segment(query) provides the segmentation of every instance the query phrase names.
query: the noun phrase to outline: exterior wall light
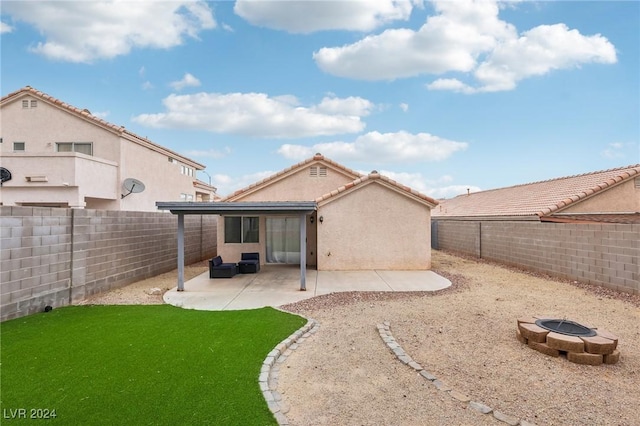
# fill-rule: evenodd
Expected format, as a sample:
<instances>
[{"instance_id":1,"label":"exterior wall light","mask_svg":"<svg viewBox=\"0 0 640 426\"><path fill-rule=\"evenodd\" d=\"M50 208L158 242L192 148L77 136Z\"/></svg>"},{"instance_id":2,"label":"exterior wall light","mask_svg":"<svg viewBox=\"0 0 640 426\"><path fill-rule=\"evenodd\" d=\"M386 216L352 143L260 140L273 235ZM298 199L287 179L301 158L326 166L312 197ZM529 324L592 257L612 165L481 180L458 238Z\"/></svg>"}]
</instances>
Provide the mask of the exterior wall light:
<instances>
[{"instance_id":1,"label":"exterior wall light","mask_svg":"<svg viewBox=\"0 0 640 426\"><path fill-rule=\"evenodd\" d=\"M324 216L320 216L319 219L320 223L323 223L324 218L322 217Z\"/></svg>"},{"instance_id":2,"label":"exterior wall light","mask_svg":"<svg viewBox=\"0 0 640 426\"><path fill-rule=\"evenodd\" d=\"M310 216L310 223L313 224L314 222L314 217L312 216Z\"/></svg>"}]
</instances>

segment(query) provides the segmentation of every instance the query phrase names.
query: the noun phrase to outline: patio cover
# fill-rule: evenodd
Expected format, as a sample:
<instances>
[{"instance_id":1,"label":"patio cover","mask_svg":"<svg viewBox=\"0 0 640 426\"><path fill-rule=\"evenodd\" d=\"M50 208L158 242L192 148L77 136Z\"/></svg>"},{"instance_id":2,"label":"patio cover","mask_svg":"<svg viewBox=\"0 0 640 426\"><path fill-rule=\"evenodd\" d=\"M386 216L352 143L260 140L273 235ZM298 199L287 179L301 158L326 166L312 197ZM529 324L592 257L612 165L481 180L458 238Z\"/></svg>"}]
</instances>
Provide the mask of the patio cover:
<instances>
[{"instance_id":1,"label":"patio cover","mask_svg":"<svg viewBox=\"0 0 640 426\"><path fill-rule=\"evenodd\" d=\"M312 201L293 201L289 202L155 202L158 210L167 210L178 216L177 246L178 250L178 278L177 291L184 291L184 215L189 214L201 215L205 214L226 215L300 215L300 291L306 291L306 216L317 210L317 203Z\"/></svg>"}]
</instances>

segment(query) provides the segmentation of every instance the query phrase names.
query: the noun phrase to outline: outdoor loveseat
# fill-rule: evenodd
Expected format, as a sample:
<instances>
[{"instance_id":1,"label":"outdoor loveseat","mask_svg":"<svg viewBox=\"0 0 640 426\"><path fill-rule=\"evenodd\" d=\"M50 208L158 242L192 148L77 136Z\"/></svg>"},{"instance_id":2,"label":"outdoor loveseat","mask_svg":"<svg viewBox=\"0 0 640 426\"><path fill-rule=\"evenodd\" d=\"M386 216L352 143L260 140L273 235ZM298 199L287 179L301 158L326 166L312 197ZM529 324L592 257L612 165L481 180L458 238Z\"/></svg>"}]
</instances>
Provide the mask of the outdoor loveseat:
<instances>
[{"instance_id":1,"label":"outdoor loveseat","mask_svg":"<svg viewBox=\"0 0 640 426\"><path fill-rule=\"evenodd\" d=\"M242 253L240 262L238 264L239 268L239 272L244 274L251 273L257 273L260 269L260 260L258 252L253 252L249 253Z\"/></svg>"},{"instance_id":2,"label":"outdoor loveseat","mask_svg":"<svg viewBox=\"0 0 640 426\"><path fill-rule=\"evenodd\" d=\"M210 274L210 278L230 278L237 274L237 267L235 263L223 263L221 256L217 256L209 260Z\"/></svg>"}]
</instances>

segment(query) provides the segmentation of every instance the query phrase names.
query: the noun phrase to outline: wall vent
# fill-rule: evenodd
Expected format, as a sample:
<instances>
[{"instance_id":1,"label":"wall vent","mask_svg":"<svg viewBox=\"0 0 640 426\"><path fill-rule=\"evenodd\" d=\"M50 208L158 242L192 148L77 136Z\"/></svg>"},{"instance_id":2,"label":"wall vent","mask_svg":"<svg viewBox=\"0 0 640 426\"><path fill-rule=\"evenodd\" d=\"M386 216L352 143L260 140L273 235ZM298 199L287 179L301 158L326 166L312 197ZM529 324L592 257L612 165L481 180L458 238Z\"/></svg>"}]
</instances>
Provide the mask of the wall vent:
<instances>
[{"instance_id":1,"label":"wall vent","mask_svg":"<svg viewBox=\"0 0 640 426\"><path fill-rule=\"evenodd\" d=\"M636 177L634 180L635 187L636 189L640 189L640 177Z\"/></svg>"},{"instance_id":2,"label":"wall vent","mask_svg":"<svg viewBox=\"0 0 640 426\"><path fill-rule=\"evenodd\" d=\"M39 175L37 176L26 176L25 178L27 182L48 182L48 180L47 176Z\"/></svg>"}]
</instances>

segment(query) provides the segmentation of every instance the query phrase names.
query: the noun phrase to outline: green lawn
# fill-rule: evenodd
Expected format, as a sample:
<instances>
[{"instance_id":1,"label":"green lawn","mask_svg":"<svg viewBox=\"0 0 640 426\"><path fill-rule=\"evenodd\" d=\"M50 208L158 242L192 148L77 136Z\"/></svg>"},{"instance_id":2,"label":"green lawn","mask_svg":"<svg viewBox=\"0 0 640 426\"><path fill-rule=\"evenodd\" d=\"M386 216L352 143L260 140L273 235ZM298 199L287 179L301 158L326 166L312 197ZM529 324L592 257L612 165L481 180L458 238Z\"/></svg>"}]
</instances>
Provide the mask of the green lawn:
<instances>
[{"instance_id":1,"label":"green lawn","mask_svg":"<svg viewBox=\"0 0 640 426\"><path fill-rule=\"evenodd\" d=\"M153 306L80 306L68 307L1 323L1 424L19 424L22 412L15 410L25 409L27 423L31 414L43 415L47 412L31 410L56 410L53 423L64 424L190 425L199 424L232 425L267 425L276 423L263 398L258 385L259 372L264 358L276 345L305 323L303 318L268 308L255 310L218 312L185 310L166 305Z\"/></svg>"}]
</instances>

